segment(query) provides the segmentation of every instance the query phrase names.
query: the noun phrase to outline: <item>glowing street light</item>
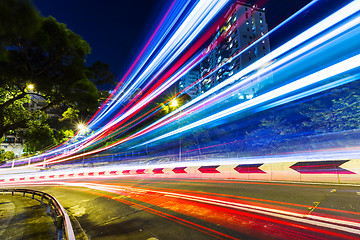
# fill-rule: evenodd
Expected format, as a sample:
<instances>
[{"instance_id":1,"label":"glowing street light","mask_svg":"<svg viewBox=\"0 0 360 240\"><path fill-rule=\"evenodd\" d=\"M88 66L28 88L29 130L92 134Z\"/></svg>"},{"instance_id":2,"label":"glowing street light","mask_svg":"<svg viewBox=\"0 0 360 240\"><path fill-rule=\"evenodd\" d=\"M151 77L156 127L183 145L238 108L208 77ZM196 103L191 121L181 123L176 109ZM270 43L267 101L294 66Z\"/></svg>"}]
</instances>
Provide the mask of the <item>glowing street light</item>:
<instances>
[{"instance_id":1,"label":"glowing street light","mask_svg":"<svg viewBox=\"0 0 360 240\"><path fill-rule=\"evenodd\" d=\"M173 99L170 104L171 104L172 107L177 107L178 105L178 103L176 99Z\"/></svg>"},{"instance_id":2,"label":"glowing street light","mask_svg":"<svg viewBox=\"0 0 360 240\"><path fill-rule=\"evenodd\" d=\"M84 124L80 123L79 123L77 127L80 131L81 131L85 130L86 126Z\"/></svg>"},{"instance_id":3,"label":"glowing street light","mask_svg":"<svg viewBox=\"0 0 360 240\"><path fill-rule=\"evenodd\" d=\"M30 84L26 87L31 91L34 89L34 85L32 84Z\"/></svg>"}]
</instances>

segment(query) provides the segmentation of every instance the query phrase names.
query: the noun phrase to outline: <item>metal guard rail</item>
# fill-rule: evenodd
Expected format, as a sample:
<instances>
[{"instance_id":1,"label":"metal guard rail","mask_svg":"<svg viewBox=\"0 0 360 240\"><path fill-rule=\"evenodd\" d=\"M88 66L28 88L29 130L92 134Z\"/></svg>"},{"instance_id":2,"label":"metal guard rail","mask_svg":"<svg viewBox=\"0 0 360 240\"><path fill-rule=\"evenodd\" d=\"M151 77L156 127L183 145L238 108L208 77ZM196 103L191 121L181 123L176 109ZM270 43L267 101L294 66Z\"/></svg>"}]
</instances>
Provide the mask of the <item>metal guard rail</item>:
<instances>
[{"instance_id":1,"label":"metal guard rail","mask_svg":"<svg viewBox=\"0 0 360 240\"><path fill-rule=\"evenodd\" d=\"M63 237L68 240L75 240L75 236L71 222L69 217L66 211L56 198L47 193L35 190L27 189L0 189L0 192L12 192L12 195L14 195L14 192L21 192L23 193L23 197L25 197L26 193L32 194L32 198L33 200L35 195L41 197L41 204L44 204L44 199L46 199L48 203L47 204L47 213L49 214L53 212L55 213L55 218L58 236L58 239L64 239ZM65 236L63 236L63 232L65 232Z\"/></svg>"}]
</instances>

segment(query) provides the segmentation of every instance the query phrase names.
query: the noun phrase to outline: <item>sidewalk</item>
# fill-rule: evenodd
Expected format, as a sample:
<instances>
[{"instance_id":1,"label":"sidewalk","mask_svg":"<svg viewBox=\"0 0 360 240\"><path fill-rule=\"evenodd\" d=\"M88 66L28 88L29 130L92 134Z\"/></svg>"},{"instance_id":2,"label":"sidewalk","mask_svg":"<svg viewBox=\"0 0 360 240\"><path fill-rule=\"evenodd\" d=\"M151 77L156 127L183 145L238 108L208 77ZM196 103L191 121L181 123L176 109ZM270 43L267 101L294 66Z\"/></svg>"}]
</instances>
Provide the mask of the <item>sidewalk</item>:
<instances>
[{"instance_id":1,"label":"sidewalk","mask_svg":"<svg viewBox=\"0 0 360 240\"><path fill-rule=\"evenodd\" d=\"M40 204L40 202L29 197L22 197L22 194L15 194L13 197L10 192L3 195L1 192L0 197L0 239L20 239L25 240L36 239L40 240L56 239L56 229L52 218L46 214L46 208Z\"/></svg>"}]
</instances>

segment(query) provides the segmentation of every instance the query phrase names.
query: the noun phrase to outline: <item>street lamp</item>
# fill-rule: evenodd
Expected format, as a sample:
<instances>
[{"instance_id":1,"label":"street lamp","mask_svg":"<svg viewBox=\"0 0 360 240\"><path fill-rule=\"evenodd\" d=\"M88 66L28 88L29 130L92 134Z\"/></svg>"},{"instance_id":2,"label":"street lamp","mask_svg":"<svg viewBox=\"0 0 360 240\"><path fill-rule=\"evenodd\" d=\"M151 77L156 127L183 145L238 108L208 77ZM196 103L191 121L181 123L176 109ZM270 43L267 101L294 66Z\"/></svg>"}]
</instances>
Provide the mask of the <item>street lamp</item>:
<instances>
[{"instance_id":1,"label":"street lamp","mask_svg":"<svg viewBox=\"0 0 360 240\"><path fill-rule=\"evenodd\" d=\"M170 104L171 104L172 107L177 107L178 105L178 103L176 99L173 99Z\"/></svg>"},{"instance_id":2,"label":"street lamp","mask_svg":"<svg viewBox=\"0 0 360 240\"><path fill-rule=\"evenodd\" d=\"M85 125L81 123L79 123L77 127L79 129L77 130L83 131L85 129Z\"/></svg>"},{"instance_id":3,"label":"street lamp","mask_svg":"<svg viewBox=\"0 0 360 240\"><path fill-rule=\"evenodd\" d=\"M34 85L32 84L30 84L26 87L31 91L34 89Z\"/></svg>"}]
</instances>

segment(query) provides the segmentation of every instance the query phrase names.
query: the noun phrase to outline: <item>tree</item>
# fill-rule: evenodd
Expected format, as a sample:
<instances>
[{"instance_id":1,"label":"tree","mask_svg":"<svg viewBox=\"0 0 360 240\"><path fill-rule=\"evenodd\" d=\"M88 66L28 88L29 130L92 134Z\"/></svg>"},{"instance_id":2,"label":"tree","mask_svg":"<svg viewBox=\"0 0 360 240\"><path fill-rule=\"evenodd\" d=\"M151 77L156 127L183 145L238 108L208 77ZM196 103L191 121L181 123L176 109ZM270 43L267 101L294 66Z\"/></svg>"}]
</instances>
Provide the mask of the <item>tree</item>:
<instances>
[{"instance_id":1,"label":"tree","mask_svg":"<svg viewBox=\"0 0 360 240\"><path fill-rule=\"evenodd\" d=\"M96 86L88 77L91 70L85 66L86 55L90 53L90 45L78 35L67 29L65 25L56 21L54 17L41 17L28 1L14 0L2 0L0 4L0 127L0 136L11 130L26 128L29 122L34 120L30 117L34 114L22 106L31 100L29 94L40 96L46 100L46 104L40 109L41 113L51 108L65 105L75 108L84 107L88 108L97 106L98 98L98 92ZM34 89L28 89L31 83Z\"/></svg>"},{"instance_id":2,"label":"tree","mask_svg":"<svg viewBox=\"0 0 360 240\"><path fill-rule=\"evenodd\" d=\"M27 124L27 130L24 134L24 138L28 141L25 143L26 147L26 152L29 153L35 153L47 147L49 147L49 145L56 144L58 143L55 138L53 129L46 123L46 121L48 117L47 115L42 113L38 113L36 118L31 120Z\"/></svg>"},{"instance_id":3,"label":"tree","mask_svg":"<svg viewBox=\"0 0 360 240\"><path fill-rule=\"evenodd\" d=\"M246 143L253 149L257 152L269 153L273 151L278 151L282 146L286 146L287 141L291 138L291 135L296 134L297 130L284 116L269 114L260 119L258 124L252 131L248 132L246 138L247 138Z\"/></svg>"},{"instance_id":4,"label":"tree","mask_svg":"<svg viewBox=\"0 0 360 240\"><path fill-rule=\"evenodd\" d=\"M323 133L356 129L360 129L360 89L359 82L356 82L344 87L340 90L336 89L331 90L329 95L325 97L307 104L307 109L301 112L304 116L308 117L309 121L302 123L306 126L319 133Z\"/></svg>"},{"instance_id":5,"label":"tree","mask_svg":"<svg viewBox=\"0 0 360 240\"><path fill-rule=\"evenodd\" d=\"M67 119L71 121L74 121L78 119L79 110L69 107L62 115L64 117L59 121L67 120Z\"/></svg>"},{"instance_id":6,"label":"tree","mask_svg":"<svg viewBox=\"0 0 360 240\"><path fill-rule=\"evenodd\" d=\"M108 85L113 86L117 83L114 81L115 77L114 75L110 70L110 66L107 64L103 63L99 61L95 61L88 69L88 78L98 86L107 84Z\"/></svg>"},{"instance_id":7,"label":"tree","mask_svg":"<svg viewBox=\"0 0 360 240\"><path fill-rule=\"evenodd\" d=\"M4 163L8 160L11 160L15 158L15 153L12 151L8 151L4 152L6 151L2 149L0 151L0 165Z\"/></svg>"}]
</instances>

